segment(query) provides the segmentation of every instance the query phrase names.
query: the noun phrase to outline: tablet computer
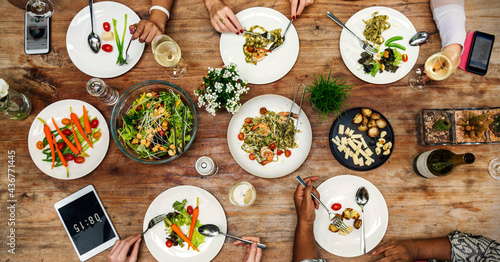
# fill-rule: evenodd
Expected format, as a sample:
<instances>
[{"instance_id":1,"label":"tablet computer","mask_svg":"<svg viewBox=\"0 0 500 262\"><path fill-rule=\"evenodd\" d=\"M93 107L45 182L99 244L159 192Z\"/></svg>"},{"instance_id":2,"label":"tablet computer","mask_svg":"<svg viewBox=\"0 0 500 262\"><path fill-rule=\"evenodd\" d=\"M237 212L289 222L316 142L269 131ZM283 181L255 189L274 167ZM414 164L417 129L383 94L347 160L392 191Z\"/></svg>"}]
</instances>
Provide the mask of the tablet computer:
<instances>
[{"instance_id":1,"label":"tablet computer","mask_svg":"<svg viewBox=\"0 0 500 262\"><path fill-rule=\"evenodd\" d=\"M119 239L118 235L111 222L99 198L95 189L91 184L76 192L54 204L56 210L80 260L84 261L96 255L114 245L115 241Z\"/></svg>"}]
</instances>

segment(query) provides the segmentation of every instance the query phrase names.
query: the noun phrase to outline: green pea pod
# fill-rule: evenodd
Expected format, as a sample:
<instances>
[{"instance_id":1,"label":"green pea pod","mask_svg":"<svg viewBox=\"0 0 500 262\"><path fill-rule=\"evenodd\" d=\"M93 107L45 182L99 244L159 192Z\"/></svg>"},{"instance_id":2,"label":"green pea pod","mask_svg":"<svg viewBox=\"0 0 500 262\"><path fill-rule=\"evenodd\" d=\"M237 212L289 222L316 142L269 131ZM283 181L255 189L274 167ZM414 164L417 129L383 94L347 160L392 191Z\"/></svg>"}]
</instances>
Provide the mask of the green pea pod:
<instances>
[{"instance_id":1,"label":"green pea pod","mask_svg":"<svg viewBox=\"0 0 500 262\"><path fill-rule=\"evenodd\" d=\"M395 41L403 40L403 37L401 36L395 36L393 37L392 37L385 42L385 45L388 46L388 44L389 44Z\"/></svg>"},{"instance_id":2,"label":"green pea pod","mask_svg":"<svg viewBox=\"0 0 500 262\"><path fill-rule=\"evenodd\" d=\"M406 48L403 46L399 44L395 43L389 43L391 44L386 44L387 47L391 47L398 48L404 51L406 51Z\"/></svg>"}]
</instances>

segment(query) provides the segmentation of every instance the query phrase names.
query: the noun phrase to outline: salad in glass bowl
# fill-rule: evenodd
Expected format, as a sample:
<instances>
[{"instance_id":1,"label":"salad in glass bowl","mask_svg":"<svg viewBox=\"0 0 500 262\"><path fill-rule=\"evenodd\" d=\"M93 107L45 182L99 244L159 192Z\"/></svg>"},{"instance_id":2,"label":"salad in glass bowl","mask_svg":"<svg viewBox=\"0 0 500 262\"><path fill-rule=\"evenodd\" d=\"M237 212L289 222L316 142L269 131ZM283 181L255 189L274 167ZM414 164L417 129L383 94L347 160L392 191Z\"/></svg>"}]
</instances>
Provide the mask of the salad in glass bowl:
<instances>
[{"instance_id":1,"label":"salad in glass bowl","mask_svg":"<svg viewBox=\"0 0 500 262\"><path fill-rule=\"evenodd\" d=\"M197 116L193 101L181 88L169 82L157 80L150 80L134 85L122 94L113 109L111 120L111 130L113 138L121 151L130 158L141 163L153 164L164 163L175 159L188 149L194 139L197 127Z\"/></svg>"}]
</instances>

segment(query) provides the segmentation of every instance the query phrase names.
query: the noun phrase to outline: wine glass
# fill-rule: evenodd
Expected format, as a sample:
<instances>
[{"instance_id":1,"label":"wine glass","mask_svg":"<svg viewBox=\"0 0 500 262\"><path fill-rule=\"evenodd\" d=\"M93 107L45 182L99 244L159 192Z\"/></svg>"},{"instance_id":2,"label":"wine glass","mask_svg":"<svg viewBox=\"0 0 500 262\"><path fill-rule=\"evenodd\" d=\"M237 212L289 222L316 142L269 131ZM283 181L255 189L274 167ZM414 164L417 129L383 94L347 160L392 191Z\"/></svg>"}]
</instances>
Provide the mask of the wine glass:
<instances>
[{"instance_id":1,"label":"wine glass","mask_svg":"<svg viewBox=\"0 0 500 262\"><path fill-rule=\"evenodd\" d=\"M153 53L155 59L158 63L166 68L165 72L169 77L174 79L178 79L182 77L186 74L187 70L187 63L181 56L181 50L179 46L172 38L168 36L163 34L155 37L151 44Z\"/></svg>"},{"instance_id":2,"label":"wine glass","mask_svg":"<svg viewBox=\"0 0 500 262\"><path fill-rule=\"evenodd\" d=\"M420 67L415 68L409 75L409 85L413 88L418 90L422 90L428 85L431 80L438 81L444 80L454 73L460 62L460 55L457 51L449 49L445 49L441 51L436 53L429 57L425 63L423 71Z\"/></svg>"},{"instance_id":3,"label":"wine glass","mask_svg":"<svg viewBox=\"0 0 500 262\"><path fill-rule=\"evenodd\" d=\"M44 20L48 18L52 15L54 11L54 7L53 3L49 0L29 0L27 3L25 8L27 13L32 17L39 20Z\"/></svg>"},{"instance_id":4,"label":"wine glass","mask_svg":"<svg viewBox=\"0 0 500 262\"><path fill-rule=\"evenodd\" d=\"M489 164L489 168L488 169L490 174L494 179L499 180L500 180L500 157L495 157L497 158L492 159Z\"/></svg>"}]
</instances>

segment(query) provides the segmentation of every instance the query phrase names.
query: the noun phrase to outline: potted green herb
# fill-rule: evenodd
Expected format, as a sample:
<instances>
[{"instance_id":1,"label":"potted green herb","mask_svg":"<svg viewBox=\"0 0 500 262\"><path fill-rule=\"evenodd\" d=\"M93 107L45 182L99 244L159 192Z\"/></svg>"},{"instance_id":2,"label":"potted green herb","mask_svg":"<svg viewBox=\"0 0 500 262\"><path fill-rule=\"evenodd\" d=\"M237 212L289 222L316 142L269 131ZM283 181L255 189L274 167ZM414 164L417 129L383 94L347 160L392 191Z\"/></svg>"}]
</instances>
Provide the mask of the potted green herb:
<instances>
[{"instance_id":1,"label":"potted green herb","mask_svg":"<svg viewBox=\"0 0 500 262\"><path fill-rule=\"evenodd\" d=\"M346 85L344 80L341 78L336 78L331 76L331 72L327 75L314 76L314 80L311 86L306 87L307 96L306 97L306 101L310 101L313 107L320 115L320 126L324 119L327 119L331 115L339 115L348 105L347 103L351 88L354 85Z\"/></svg>"}]
</instances>

